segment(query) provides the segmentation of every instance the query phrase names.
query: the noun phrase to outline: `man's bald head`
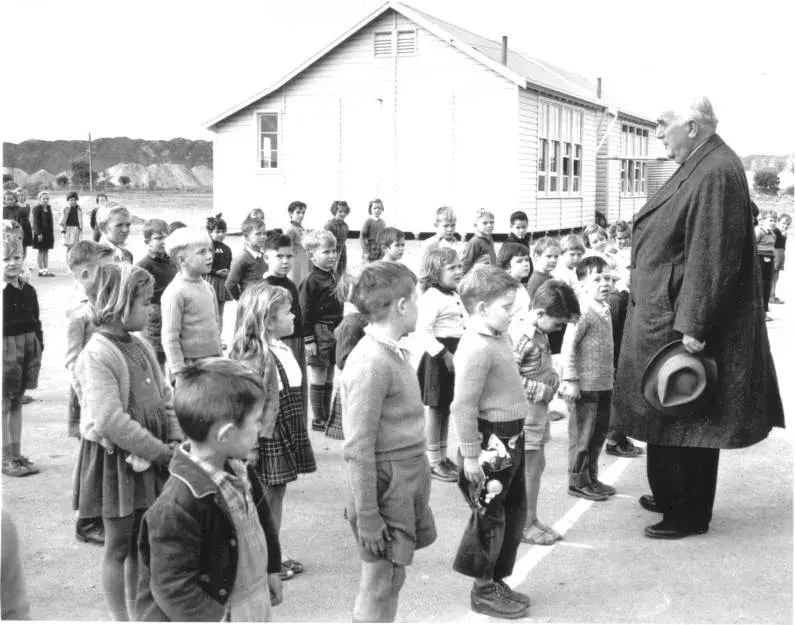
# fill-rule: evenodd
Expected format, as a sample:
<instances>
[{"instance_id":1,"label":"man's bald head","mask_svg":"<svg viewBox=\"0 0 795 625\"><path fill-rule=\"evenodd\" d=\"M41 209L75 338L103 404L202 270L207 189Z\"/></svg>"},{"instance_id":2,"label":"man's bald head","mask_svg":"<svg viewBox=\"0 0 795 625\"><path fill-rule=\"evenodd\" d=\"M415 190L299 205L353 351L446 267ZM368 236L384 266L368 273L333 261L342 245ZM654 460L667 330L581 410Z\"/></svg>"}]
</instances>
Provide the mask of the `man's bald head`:
<instances>
[{"instance_id":1,"label":"man's bald head","mask_svg":"<svg viewBox=\"0 0 795 625\"><path fill-rule=\"evenodd\" d=\"M694 149L716 132L718 120L710 101L705 95L685 100L675 106L663 110L658 119L657 138L663 141L669 157L681 164L687 159Z\"/></svg>"}]
</instances>

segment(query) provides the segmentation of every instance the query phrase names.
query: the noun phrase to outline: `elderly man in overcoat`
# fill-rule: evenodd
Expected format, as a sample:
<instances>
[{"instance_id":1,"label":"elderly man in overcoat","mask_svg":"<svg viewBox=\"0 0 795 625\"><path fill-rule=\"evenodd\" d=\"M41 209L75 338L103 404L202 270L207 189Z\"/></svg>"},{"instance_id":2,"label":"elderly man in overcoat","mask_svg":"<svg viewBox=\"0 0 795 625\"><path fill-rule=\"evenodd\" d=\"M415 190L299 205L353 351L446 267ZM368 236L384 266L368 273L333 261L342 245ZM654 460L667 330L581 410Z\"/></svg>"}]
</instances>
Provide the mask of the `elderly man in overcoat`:
<instances>
[{"instance_id":1,"label":"elderly man in overcoat","mask_svg":"<svg viewBox=\"0 0 795 625\"><path fill-rule=\"evenodd\" d=\"M629 303L613 397L615 426L625 430L628 435L647 442L647 472L652 495L644 495L639 502L645 509L663 513L663 521L645 528L645 534L652 538L678 538L707 532L711 520L717 479L719 450L747 447L765 439L773 426L784 426L783 410L767 335L748 186L741 161L716 133L717 121L711 103L705 96L664 111L658 120L657 137L680 167L660 190L642 207L634 219ZM651 406L642 394L641 381L646 366L659 349L680 337L687 352L714 356L719 377L710 404L687 416L666 416Z\"/></svg>"}]
</instances>

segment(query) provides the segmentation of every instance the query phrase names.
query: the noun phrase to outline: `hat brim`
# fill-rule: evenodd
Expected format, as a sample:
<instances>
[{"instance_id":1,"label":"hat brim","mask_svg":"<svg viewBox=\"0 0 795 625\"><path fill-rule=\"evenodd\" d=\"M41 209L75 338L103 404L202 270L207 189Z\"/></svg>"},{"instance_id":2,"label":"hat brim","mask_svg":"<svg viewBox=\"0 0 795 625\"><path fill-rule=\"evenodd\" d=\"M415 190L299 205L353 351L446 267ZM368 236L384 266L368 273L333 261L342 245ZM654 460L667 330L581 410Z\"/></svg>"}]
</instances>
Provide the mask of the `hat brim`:
<instances>
[{"instance_id":1,"label":"hat brim","mask_svg":"<svg viewBox=\"0 0 795 625\"><path fill-rule=\"evenodd\" d=\"M667 416L678 417L691 416L711 400L718 379L717 364L714 357L701 353L691 354L686 350L680 339L676 339L662 347L650 360L644 371L641 381L641 393L649 404L657 411ZM675 354L682 354L698 358L704 366L707 384L703 393L697 398L690 402L674 406L665 406L661 404L655 391L657 378L662 364Z\"/></svg>"}]
</instances>

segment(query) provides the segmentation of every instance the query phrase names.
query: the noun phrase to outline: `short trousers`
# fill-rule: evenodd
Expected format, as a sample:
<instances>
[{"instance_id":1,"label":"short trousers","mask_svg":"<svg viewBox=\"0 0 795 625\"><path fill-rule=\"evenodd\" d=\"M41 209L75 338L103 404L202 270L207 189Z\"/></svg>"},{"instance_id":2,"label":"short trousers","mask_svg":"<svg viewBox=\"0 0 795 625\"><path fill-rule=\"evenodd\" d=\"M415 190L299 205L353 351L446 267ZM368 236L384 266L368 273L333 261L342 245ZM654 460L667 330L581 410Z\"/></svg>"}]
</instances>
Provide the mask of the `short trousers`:
<instances>
[{"instance_id":1,"label":"short trousers","mask_svg":"<svg viewBox=\"0 0 795 625\"><path fill-rule=\"evenodd\" d=\"M551 440L550 429L550 420L545 410L543 416L533 415L526 417L523 427L524 437L524 451L536 451L540 450Z\"/></svg>"},{"instance_id":2,"label":"short trousers","mask_svg":"<svg viewBox=\"0 0 795 625\"><path fill-rule=\"evenodd\" d=\"M404 460L384 461L376 461L378 509L388 528L391 539L387 544L386 558L375 558L370 551L358 544L357 519L354 500L352 496L347 506L345 514L357 539L357 547L360 559L366 562L374 562L385 559L396 565L408 566L412 563L415 550L427 547L435 541L437 536L434 517L429 505L431 482L430 466L427 456L423 455Z\"/></svg>"},{"instance_id":3,"label":"short trousers","mask_svg":"<svg viewBox=\"0 0 795 625\"><path fill-rule=\"evenodd\" d=\"M314 324L314 334L317 351L316 356L306 355L306 364L310 366L327 368L335 365L335 356L336 342L332 328L326 324L320 323Z\"/></svg>"},{"instance_id":4,"label":"short trousers","mask_svg":"<svg viewBox=\"0 0 795 625\"><path fill-rule=\"evenodd\" d=\"M783 248L775 248L774 251L774 265L773 267L774 271L780 271L784 269L785 261L785 254L786 250Z\"/></svg>"}]
</instances>

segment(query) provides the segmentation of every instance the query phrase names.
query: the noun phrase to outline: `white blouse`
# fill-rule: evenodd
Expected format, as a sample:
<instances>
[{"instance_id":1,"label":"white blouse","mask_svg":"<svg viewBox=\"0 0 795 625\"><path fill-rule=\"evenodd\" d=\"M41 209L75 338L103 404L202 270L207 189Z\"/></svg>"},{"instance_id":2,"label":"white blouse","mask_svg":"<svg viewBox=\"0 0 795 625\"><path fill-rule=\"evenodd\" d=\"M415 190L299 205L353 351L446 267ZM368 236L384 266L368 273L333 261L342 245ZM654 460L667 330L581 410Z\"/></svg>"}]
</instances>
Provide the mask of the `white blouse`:
<instances>
[{"instance_id":1,"label":"white blouse","mask_svg":"<svg viewBox=\"0 0 795 625\"><path fill-rule=\"evenodd\" d=\"M414 341L417 345L417 350L420 354L426 352L431 356L436 356L444 350L444 345L435 339L436 337L447 338L460 338L464 332L466 315L465 309L458 293L446 294L432 287L420 295L418 306L418 316Z\"/></svg>"},{"instance_id":2,"label":"white blouse","mask_svg":"<svg viewBox=\"0 0 795 625\"><path fill-rule=\"evenodd\" d=\"M299 364L295 358L291 349L284 343L278 339L271 339L269 342L269 347L273 356L278 359L284 369L290 388L300 387L302 382L302 372ZM281 376L279 376L279 392L284 390Z\"/></svg>"}]
</instances>

